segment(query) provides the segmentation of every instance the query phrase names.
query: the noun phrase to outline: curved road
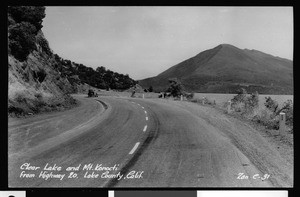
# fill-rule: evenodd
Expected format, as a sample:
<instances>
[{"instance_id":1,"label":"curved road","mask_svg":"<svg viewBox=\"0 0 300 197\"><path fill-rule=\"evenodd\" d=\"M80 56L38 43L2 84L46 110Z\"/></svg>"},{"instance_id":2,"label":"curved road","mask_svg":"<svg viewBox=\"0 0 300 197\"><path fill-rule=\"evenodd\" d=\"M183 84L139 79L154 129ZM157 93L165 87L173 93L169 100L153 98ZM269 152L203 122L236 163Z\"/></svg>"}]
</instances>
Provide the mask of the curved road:
<instances>
[{"instance_id":1,"label":"curved road","mask_svg":"<svg viewBox=\"0 0 300 197\"><path fill-rule=\"evenodd\" d=\"M174 101L166 102L159 99L140 99L109 97L87 98L76 96L82 105L71 110L30 118L23 121L10 121L9 126L9 186L14 187L241 187L269 187L274 185L267 179L263 180L257 177L264 175L232 142L227 136L221 134L211 124L187 110L174 105ZM37 178L43 172L49 174L62 174L50 179ZM54 165L61 167L61 172L57 169L45 171L44 167L48 168ZM66 167L75 167L70 171L66 171ZM244 174L250 177L238 176ZM29 162L31 167L26 169ZM89 171L89 164L93 165ZM33 166L40 167L35 170ZM30 174L35 174L30 179ZM112 167L105 169L100 167ZM79 165L80 170L76 170ZM119 175L114 178L113 175Z\"/></svg>"}]
</instances>

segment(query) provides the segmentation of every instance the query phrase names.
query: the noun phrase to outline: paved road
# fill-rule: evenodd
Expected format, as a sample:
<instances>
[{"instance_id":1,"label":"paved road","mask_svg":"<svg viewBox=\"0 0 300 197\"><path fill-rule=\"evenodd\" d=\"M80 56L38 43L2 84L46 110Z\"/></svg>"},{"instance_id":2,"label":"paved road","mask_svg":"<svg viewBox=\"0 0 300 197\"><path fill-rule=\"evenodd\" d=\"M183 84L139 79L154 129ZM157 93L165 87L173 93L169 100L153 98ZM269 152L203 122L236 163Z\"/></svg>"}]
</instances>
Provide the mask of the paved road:
<instances>
[{"instance_id":1,"label":"paved road","mask_svg":"<svg viewBox=\"0 0 300 197\"><path fill-rule=\"evenodd\" d=\"M101 97L90 99L78 96L81 106L65 112L61 112L19 121L13 121L9 123L9 185L13 187L228 187L267 187L272 186L271 181L259 179L258 176L263 177L264 173L258 170L244 154L236 148L228 137L217 132L215 128L206 121L188 111L178 107L172 102L162 102L158 99L139 99L108 97ZM44 175L52 173L56 177L47 179L37 178L42 171ZM63 170L46 171L42 168L55 165ZM74 167L74 169L66 172L66 167ZM35 174L33 178L24 178L30 174ZM26 169L26 163L30 163L31 169ZM93 164L92 170L88 170L89 164ZM239 175L244 174L251 177L241 176L238 180ZM41 167L35 170L32 166ZM80 170L76 171L78 165Z\"/></svg>"}]
</instances>

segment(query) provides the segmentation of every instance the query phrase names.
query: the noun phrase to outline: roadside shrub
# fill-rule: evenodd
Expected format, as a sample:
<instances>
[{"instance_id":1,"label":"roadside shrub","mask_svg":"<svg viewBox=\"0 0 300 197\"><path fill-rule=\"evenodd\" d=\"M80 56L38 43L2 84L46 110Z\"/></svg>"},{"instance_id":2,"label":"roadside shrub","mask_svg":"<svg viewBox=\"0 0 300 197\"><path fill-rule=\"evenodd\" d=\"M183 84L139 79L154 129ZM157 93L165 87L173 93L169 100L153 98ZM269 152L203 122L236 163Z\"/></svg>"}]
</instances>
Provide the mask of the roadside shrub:
<instances>
[{"instance_id":1,"label":"roadside shrub","mask_svg":"<svg viewBox=\"0 0 300 197\"><path fill-rule=\"evenodd\" d=\"M231 100L232 102L232 107L236 112L240 112L243 114L249 115L253 113L254 109L258 108L259 102L259 97L258 92L253 93L249 95L247 95L247 91L243 88L239 90L238 95L234 96L235 97Z\"/></svg>"},{"instance_id":2,"label":"roadside shrub","mask_svg":"<svg viewBox=\"0 0 300 197\"><path fill-rule=\"evenodd\" d=\"M270 97L265 97L266 100L264 104L266 108L273 112L273 113L277 113L276 112L278 109L278 105L279 107L278 103L269 96Z\"/></svg>"},{"instance_id":3,"label":"roadside shrub","mask_svg":"<svg viewBox=\"0 0 300 197\"><path fill-rule=\"evenodd\" d=\"M30 53L31 52L36 49L35 40L35 36L33 32L36 31L35 27L29 23L27 22L23 22L15 25L11 27L9 37L9 46L11 54L17 59L21 61L25 61Z\"/></svg>"},{"instance_id":4,"label":"roadside shrub","mask_svg":"<svg viewBox=\"0 0 300 197\"><path fill-rule=\"evenodd\" d=\"M284 103L282 108L280 108L277 102L270 97L266 97L265 99L266 99L265 105L268 110L272 111L272 116L274 117L279 116L280 112L284 112L286 115L286 123L289 127L293 128L293 102L292 100L288 100L285 102Z\"/></svg>"},{"instance_id":5,"label":"roadside shrub","mask_svg":"<svg viewBox=\"0 0 300 197\"><path fill-rule=\"evenodd\" d=\"M259 109L257 113L253 116L252 120L263 125L268 129L279 129L279 116L280 112L284 112L286 115L286 124L293 132L293 104L292 100L289 100L284 103L282 108L280 108L277 102L270 97L265 97L266 101L265 104L264 102L265 108L263 109Z\"/></svg>"},{"instance_id":6,"label":"roadside shrub","mask_svg":"<svg viewBox=\"0 0 300 197\"><path fill-rule=\"evenodd\" d=\"M279 129L279 120L273 119L271 119L266 121L262 124L268 129L272 129L277 130Z\"/></svg>"},{"instance_id":7,"label":"roadside shrub","mask_svg":"<svg viewBox=\"0 0 300 197\"><path fill-rule=\"evenodd\" d=\"M184 96L189 100L193 99L194 97L194 93L185 93Z\"/></svg>"},{"instance_id":8,"label":"roadside shrub","mask_svg":"<svg viewBox=\"0 0 300 197\"><path fill-rule=\"evenodd\" d=\"M232 103L232 108L235 110L233 111L239 112L243 112L245 108L245 104L242 102L235 102L237 103ZM228 103L226 101L226 106L224 107L227 107Z\"/></svg>"},{"instance_id":9,"label":"roadside shrub","mask_svg":"<svg viewBox=\"0 0 300 197\"><path fill-rule=\"evenodd\" d=\"M216 105L215 100L211 100L206 98L200 98L202 99L197 98L193 98L189 100L191 101L189 102L198 103L202 104L204 100L204 104L211 105Z\"/></svg>"},{"instance_id":10,"label":"roadside shrub","mask_svg":"<svg viewBox=\"0 0 300 197\"><path fill-rule=\"evenodd\" d=\"M273 112L266 108L261 108L254 110L254 115L253 113L252 121L256 122L263 125L268 129L278 129L279 127L279 120L275 117Z\"/></svg>"},{"instance_id":11,"label":"roadside shrub","mask_svg":"<svg viewBox=\"0 0 300 197\"><path fill-rule=\"evenodd\" d=\"M258 92L254 92L256 93L252 93L249 97L248 95L245 99L245 111L248 113L252 113L255 108L258 108L259 101L259 97Z\"/></svg>"},{"instance_id":12,"label":"roadside shrub","mask_svg":"<svg viewBox=\"0 0 300 197\"><path fill-rule=\"evenodd\" d=\"M194 98L190 100L191 102L196 103L200 103L201 101L201 99Z\"/></svg>"},{"instance_id":13,"label":"roadside shrub","mask_svg":"<svg viewBox=\"0 0 300 197\"><path fill-rule=\"evenodd\" d=\"M238 94L235 96L234 97L231 101L234 103L245 102L245 100L247 96L247 91L243 88L242 88L238 90Z\"/></svg>"},{"instance_id":14,"label":"roadside shrub","mask_svg":"<svg viewBox=\"0 0 300 197\"><path fill-rule=\"evenodd\" d=\"M30 110L31 110L35 113L37 113L43 111L45 106L47 106L47 104L44 100L40 99L36 99L38 100L33 100L31 101L31 105L29 106Z\"/></svg>"},{"instance_id":15,"label":"roadside shrub","mask_svg":"<svg viewBox=\"0 0 300 197\"><path fill-rule=\"evenodd\" d=\"M247 95L247 91L243 88L242 88L238 90L238 94L232 99L231 98L232 105L232 109L233 107L234 111L239 112L243 112L245 108L245 103Z\"/></svg>"},{"instance_id":16,"label":"roadside shrub","mask_svg":"<svg viewBox=\"0 0 300 197\"><path fill-rule=\"evenodd\" d=\"M9 106L8 109L8 114L11 116L17 116L17 117L25 114L24 110L21 108L13 106Z\"/></svg>"},{"instance_id":17,"label":"roadside shrub","mask_svg":"<svg viewBox=\"0 0 300 197\"><path fill-rule=\"evenodd\" d=\"M210 105L215 105L215 101L209 99L205 97L204 99L204 103Z\"/></svg>"},{"instance_id":18,"label":"roadside shrub","mask_svg":"<svg viewBox=\"0 0 300 197\"><path fill-rule=\"evenodd\" d=\"M284 104L282 108L279 113L282 112L284 112L286 115L286 124L293 129L293 101L291 100L287 100Z\"/></svg>"}]
</instances>

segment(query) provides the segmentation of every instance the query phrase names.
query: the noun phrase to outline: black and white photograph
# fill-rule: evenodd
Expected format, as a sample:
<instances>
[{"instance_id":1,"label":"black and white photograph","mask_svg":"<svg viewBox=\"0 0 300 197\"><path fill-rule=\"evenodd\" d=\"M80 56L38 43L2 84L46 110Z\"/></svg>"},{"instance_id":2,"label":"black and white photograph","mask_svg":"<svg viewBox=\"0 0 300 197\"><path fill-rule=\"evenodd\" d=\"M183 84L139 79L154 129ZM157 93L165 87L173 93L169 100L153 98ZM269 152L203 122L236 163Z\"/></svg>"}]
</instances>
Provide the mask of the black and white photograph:
<instances>
[{"instance_id":1,"label":"black and white photograph","mask_svg":"<svg viewBox=\"0 0 300 197\"><path fill-rule=\"evenodd\" d=\"M294 50L293 6L103 6L7 6L8 95L7 105L8 127L8 188L185 188L294 188L294 149L293 126L294 86L293 60ZM212 195L198 191L198 197L227 197L225 193ZM287 197L287 192L276 195L248 195L259 197ZM235 195L247 197L246 193Z\"/></svg>"}]
</instances>

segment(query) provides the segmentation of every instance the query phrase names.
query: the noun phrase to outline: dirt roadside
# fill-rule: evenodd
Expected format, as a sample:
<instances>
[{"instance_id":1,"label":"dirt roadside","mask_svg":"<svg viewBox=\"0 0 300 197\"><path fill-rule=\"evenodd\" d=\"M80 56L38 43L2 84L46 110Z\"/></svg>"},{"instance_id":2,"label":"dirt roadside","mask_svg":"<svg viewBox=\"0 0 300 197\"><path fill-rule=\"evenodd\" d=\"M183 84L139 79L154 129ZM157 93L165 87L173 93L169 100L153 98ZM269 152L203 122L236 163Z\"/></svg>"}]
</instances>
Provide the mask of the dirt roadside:
<instances>
[{"instance_id":1,"label":"dirt roadside","mask_svg":"<svg viewBox=\"0 0 300 197\"><path fill-rule=\"evenodd\" d=\"M229 114L226 114L219 109L214 108L210 106L203 106L198 104L187 102L174 102L174 104L206 121L209 124L214 126L222 133L219 133L229 138L236 147L247 156L254 165L263 173L270 174L270 180L274 186L283 187L293 187L293 140L291 135L274 135L274 131L268 131L258 126L253 125L246 121Z\"/></svg>"},{"instance_id":2,"label":"dirt roadside","mask_svg":"<svg viewBox=\"0 0 300 197\"><path fill-rule=\"evenodd\" d=\"M98 102L87 98L83 95L75 95L75 97L79 103L77 107L67 110L59 112L55 112L27 118L15 119L9 119L8 126L8 143L9 145L8 150L9 154L13 154L25 151L32 148L44 143L49 139L56 138L66 132L75 128L86 124L90 124L90 121L101 115L104 110L103 106ZM90 100L89 102L86 101Z\"/></svg>"}]
</instances>

